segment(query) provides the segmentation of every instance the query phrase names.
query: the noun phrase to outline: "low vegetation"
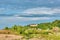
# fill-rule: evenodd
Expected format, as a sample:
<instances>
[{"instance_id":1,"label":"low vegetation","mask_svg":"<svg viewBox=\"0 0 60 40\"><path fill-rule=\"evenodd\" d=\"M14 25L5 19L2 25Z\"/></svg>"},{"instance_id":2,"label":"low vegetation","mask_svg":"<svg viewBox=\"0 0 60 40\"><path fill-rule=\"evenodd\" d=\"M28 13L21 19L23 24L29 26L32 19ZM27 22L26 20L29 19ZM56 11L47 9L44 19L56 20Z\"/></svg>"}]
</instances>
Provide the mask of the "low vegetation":
<instances>
[{"instance_id":1,"label":"low vegetation","mask_svg":"<svg viewBox=\"0 0 60 40\"><path fill-rule=\"evenodd\" d=\"M5 26L4 30L9 30L13 32L15 32L15 34L22 35L23 35L26 40L60 40L60 20L54 20L56 21L45 23L41 23L36 25L38 26L31 26L29 25L25 26L15 25L10 28L6 27Z\"/></svg>"}]
</instances>

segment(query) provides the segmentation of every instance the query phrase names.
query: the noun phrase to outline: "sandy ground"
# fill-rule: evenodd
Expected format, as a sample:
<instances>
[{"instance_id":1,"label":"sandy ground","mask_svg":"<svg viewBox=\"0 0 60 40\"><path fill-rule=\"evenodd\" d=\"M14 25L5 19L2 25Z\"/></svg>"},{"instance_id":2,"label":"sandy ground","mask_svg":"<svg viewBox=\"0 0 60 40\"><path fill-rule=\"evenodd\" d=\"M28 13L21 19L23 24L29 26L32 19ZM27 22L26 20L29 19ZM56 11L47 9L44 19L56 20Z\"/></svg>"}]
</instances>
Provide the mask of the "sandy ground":
<instances>
[{"instance_id":1,"label":"sandy ground","mask_svg":"<svg viewBox=\"0 0 60 40\"><path fill-rule=\"evenodd\" d=\"M14 35L10 34L0 34L0 40L22 40L23 36Z\"/></svg>"}]
</instances>

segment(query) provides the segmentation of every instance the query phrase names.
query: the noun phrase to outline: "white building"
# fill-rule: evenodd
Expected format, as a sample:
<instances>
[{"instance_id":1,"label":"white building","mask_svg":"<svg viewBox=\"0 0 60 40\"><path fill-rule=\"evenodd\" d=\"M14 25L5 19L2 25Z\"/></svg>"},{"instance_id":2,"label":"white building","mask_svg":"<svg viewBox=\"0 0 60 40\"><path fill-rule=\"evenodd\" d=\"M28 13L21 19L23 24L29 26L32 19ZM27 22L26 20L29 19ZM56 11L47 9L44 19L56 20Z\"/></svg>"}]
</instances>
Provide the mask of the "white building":
<instances>
[{"instance_id":1,"label":"white building","mask_svg":"<svg viewBox=\"0 0 60 40\"><path fill-rule=\"evenodd\" d=\"M37 26L37 24L30 24L30 26Z\"/></svg>"}]
</instances>

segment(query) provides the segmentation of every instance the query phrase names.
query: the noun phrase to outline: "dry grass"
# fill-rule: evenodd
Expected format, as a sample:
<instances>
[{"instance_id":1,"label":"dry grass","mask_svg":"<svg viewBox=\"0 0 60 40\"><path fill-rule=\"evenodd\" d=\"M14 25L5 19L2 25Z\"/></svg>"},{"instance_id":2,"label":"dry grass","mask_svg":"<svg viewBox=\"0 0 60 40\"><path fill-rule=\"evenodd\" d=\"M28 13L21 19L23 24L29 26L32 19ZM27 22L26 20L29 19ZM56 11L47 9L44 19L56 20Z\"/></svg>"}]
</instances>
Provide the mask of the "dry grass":
<instances>
[{"instance_id":1,"label":"dry grass","mask_svg":"<svg viewBox=\"0 0 60 40\"><path fill-rule=\"evenodd\" d=\"M0 34L0 40L20 40L24 37L22 36L14 35L10 34Z\"/></svg>"},{"instance_id":2,"label":"dry grass","mask_svg":"<svg viewBox=\"0 0 60 40\"><path fill-rule=\"evenodd\" d=\"M17 35L13 32L9 30L0 30L0 40L22 40L23 38L23 36L21 35Z\"/></svg>"}]
</instances>

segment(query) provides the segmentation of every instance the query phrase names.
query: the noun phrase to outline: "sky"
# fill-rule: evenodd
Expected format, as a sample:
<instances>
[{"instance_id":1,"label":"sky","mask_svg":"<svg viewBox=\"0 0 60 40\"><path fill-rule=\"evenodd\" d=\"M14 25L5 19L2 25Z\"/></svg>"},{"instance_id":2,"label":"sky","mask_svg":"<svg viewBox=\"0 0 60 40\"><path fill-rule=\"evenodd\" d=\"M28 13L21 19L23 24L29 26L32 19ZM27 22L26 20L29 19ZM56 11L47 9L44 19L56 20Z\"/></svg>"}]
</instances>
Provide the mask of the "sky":
<instances>
[{"instance_id":1,"label":"sky","mask_svg":"<svg viewBox=\"0 0 60 40\"><path fill-rule=\"evenodd\" d=\"M56 20L60 20L60 0L0 0L0 29L1 29L7 26L10 27L16 24L17 25L23 25L21 26L25 25L32 24L37 24L46 22L50 22Z\"/></svg>"}]
</instances>

